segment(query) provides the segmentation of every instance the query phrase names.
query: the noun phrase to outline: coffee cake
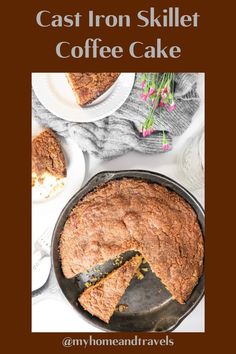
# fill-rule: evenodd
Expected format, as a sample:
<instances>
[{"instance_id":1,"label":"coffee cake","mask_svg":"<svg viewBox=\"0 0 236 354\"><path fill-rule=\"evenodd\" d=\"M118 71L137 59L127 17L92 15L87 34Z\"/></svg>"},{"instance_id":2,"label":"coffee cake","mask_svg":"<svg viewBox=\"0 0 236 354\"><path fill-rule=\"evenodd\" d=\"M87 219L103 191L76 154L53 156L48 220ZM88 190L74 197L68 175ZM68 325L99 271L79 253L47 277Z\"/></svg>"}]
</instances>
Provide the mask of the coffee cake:
<instances>
[{"instance_id":1,"label":"coffee cake","mask_svg":"<svg viewBox=\"0 0 236 354\"><path fill-rule=\"evenodd\" d=\"M184 303L191 293L202 272L204 247L202 234L196 214L190 205L176 193L164 187L157 184L135 179L123 179L109 182L101 187L90 193L73 209L66 222L60 240L60 253L63 272L66 277L70 278L110 259L129 250L139 251L149 264L152 270L179 303Z\"/></svg>"},{"instance_id":2,"label":"coffee cake","mask_svg":"<svg viewBox=\"0 0 236 354\"><path fill-rule=\"evenodd\" d=\"M76 98L78 105L84 106L93 102L97 98L107 91L113 84L121 73L90 73L84 72L86 73L66 73L66 76Z\"/></svg>"}]
</instances>

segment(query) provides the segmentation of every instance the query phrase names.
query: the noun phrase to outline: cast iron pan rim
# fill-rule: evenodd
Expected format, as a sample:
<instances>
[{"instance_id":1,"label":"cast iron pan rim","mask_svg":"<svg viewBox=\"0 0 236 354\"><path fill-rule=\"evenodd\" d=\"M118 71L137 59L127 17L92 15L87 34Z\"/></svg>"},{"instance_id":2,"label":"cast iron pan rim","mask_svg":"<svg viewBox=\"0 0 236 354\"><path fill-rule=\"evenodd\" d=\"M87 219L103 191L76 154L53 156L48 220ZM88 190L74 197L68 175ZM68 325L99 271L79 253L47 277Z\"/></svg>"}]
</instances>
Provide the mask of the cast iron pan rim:
<instances>
[{"instance_id":1,"label":"cast iron pan rim","mask_svg":"<svg viewBox=\"0 0 236 354\"><path fill-rule=\"evenodd\" d=\"M94 188L107 183L112 180L120 179L125 178L142 179L142 176L137 177L135 174L142 174L144 179L149 176L160 177L166 182L167 182L181 190L193 200L196 206L200 212L204 214L204 210L202 206L196 198L185 188L180 184L171 178L164 175L160 173L146 170L138 169L133 170L122 170L102 171L96 174L92 177L87 182L83 187L76 192L66 204L59 215L53 231L53 234L51 244L51 262L54 273L55 273L58 284L62 291L62 292L66 299L71 305L75 310L75 307L67 298L64 290L61 286L59 282L57 273L55 269L53 253L55 245L54 246L54 241L57 235L57 229L61 219L70 205L70 212L79 200L77 198L79 194L83 194L84 190L90 185L93 180L100 176L104 175L111 175L111 178L108 178L105 182L95 185ZM180 324L196 307L204 296L205 292L204 287L201 293L198 298L194 303L174 324L174 325L162 331L159 330L158 333L162 333L171 332L177 328ZM103 326L98 323L93 321L93 317L89 318L85 316L79 311L79 315L88 323L99 329L105 330L107 332L119 332L121 331L112 330ZM156 332L154 328L153 330L149 331L143 331L147 333ZM127 172L135 175L126 176ZM199 280L205 276L203 272ZM185 198L186 197L180 196L183 198L189 203ZM87 192L90 193L91 191Z\"/></svg>"}]
</instances>

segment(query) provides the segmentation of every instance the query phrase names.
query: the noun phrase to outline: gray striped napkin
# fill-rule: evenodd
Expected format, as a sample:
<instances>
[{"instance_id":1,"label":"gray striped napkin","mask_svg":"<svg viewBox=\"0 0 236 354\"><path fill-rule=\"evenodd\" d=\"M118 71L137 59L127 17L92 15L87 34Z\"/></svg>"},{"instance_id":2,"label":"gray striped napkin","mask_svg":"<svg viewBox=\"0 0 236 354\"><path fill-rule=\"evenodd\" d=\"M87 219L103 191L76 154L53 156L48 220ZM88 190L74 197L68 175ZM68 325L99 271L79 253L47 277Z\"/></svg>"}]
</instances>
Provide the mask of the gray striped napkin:
<instances>
[{"instance_id":1,"label":"gray striped napkin","mask_svg":"<svg viewBox=\"0 0 236 354\"><path fill-rule=\"evenodd\" d=\"M146 117L148 112L148 107L141 99L141 91L140 78L141 74L136 74L134 86L127 100L115 113L108 117L98 121L89 123L79 123L69 122L57 117L50 112L41 104L32 90L32 105L33 115L39 123L52 129L61 136L72 138L82 150L87 152L101 159L109 159L117 157L133 150L146 154L151 154L164 152L162 145L163 132L164 130L168 143L172 148L172 137L181 135L191 123L192 119L200 104L200 99L196 89L197 85L197 73L179 73L175 75L175 92L176 108L170 113L164 109L162 110L161 117L157 109L156 116L155 131L151 136L143 137L140 133L140 128Z\"/></svg>"}]
</instances>

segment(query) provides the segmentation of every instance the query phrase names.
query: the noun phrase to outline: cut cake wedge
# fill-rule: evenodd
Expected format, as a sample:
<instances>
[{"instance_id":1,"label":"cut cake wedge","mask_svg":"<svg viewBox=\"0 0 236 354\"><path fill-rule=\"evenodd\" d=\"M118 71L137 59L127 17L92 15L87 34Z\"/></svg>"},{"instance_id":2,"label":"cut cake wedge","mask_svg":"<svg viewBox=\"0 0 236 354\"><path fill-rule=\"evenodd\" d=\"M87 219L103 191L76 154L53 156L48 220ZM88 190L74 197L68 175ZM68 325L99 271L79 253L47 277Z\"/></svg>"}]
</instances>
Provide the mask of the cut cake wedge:
<instances>
[{"instance_id":1,"label":"cut cake wedge","mask_svg":"<svg viewBox=\"0 0 236 354\"><path fill-rule=\"evenodd\" d=\"M67 79L74 93L77 102L80 106L84 106L93 102L97 98L107 91L113 84L121 73L90 73L84 72L86 73L66 73Z\"/></svg>"},{"instance_id":2,"label":"cut cake wedge","mask_svg":"<svg viewBox=\"0 0 236 354\"><path fill-rule=\"evenodd\" d=\"M89 312L94 316L99 317L103 322L109 323L110 319L113 314L118 303L125 292L142 261L142 256L136 255L130 260L126 262L120 267L112 271L108 276L104 278L94 285L85 290L79 298L78 300L85 310Z\"/></svg>"}]
</instances>

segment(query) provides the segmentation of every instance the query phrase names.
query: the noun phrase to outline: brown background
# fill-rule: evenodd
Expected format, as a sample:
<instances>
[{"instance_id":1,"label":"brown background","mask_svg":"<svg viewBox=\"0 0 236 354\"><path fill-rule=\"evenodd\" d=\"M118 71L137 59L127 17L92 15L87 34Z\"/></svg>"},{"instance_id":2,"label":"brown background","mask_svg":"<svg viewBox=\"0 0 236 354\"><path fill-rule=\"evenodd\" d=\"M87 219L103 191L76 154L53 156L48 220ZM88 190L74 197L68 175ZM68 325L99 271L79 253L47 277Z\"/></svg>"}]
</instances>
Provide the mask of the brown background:
<instances>
[{"instance_id":1,"label":"brown background","mask_svg":"<svg viewBox=\"0 0 236 354\"><path fill-rule=\"evenodd\" d=\"M2 223L2 248L1 252L2 268L2 321L5 333L1 345L5 347L4 352L17 352L28 348L35 353L68 351L75 352L84 349L77 347L64 349L61 345L61 339L70 334L31 334L31 314L30 253L31 241L30 158L31 132L30 128L31 114L31 71L183 71L206 72L206 244L207 248L206 261L206 334L169 334L175 341L175 347L164 347L128 348L129 351L173 351L177 353L200 352L206 348L223 350L228 353L234 342L232 327L233 317L231 308L235 298L231 297L233 278L230 274L230 260L235 258L233 245L235 231L230 224L235 208L233 201L234 159L230 154L234 148L232 123L235 119L234 100L234 91L229 88L234 82L232 77L234 68L231 58L233 50L232 29L230 22L234 23L232 16L233 12L230 1L219 2L201 1L121 1L117 2L99 1L36 0L29 2L6 2L1 11L2 38L1 43L2 71L3 75L1 112L2 118L1 143L3 212ZM47 9L56 14L81 12L86 13L89 8L101 13L122 13L135 14L137 10L149 8L151 6L162 7L179 6L184 13L200 12L199 29L135 29L108 29L104 28L89 30L84 26L78 29L41 29L35 23L35 14L42 9ZM76 43L83 43L86 37L100 37L108 44L123 44L126 49L127 44L135 40L144 41L148 44L154 43L156 37L161 37L166 44L179 44L183 49L182 58L169 60L165 59L134 60L128 57L117 60L64 60L57 58L53 51L57 41L66 40ZM94 334L94 337L124 337L130 334ZM124 350L118 347L110 347L101 349L110 353ZM100 347L85 349L90 352L100 352ZM158 337L158 334L143 334L142 337ZM79 336L87 337L87 333ZM76 334L71 335L76 338Z\"/></svg>"}]
</instances>

